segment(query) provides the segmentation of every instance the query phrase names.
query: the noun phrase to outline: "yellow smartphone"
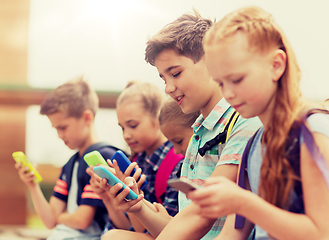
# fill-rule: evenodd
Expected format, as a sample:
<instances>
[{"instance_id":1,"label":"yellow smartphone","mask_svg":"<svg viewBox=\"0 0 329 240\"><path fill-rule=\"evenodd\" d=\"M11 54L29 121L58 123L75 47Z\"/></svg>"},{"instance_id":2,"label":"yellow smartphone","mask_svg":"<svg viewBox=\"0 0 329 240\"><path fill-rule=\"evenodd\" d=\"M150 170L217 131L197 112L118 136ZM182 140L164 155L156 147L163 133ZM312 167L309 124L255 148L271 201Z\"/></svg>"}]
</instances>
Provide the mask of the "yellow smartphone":
<instances>
[{"instance_id":1,"label":"yellow smartphone","mask_svg":"<svg viewBox=\"0 0 329 240\"><path fill-rule=\"evenodd\" d=\"M42 177L41 176L38 172L34 167L31 162L30 162L22 151L17 151L12 153L12 156L16 162L22 163L22 167L28 166L31 172L32 170L36 178L34 181L35 182L40 182L42 181Z\"/></svg>"}]
</instances>

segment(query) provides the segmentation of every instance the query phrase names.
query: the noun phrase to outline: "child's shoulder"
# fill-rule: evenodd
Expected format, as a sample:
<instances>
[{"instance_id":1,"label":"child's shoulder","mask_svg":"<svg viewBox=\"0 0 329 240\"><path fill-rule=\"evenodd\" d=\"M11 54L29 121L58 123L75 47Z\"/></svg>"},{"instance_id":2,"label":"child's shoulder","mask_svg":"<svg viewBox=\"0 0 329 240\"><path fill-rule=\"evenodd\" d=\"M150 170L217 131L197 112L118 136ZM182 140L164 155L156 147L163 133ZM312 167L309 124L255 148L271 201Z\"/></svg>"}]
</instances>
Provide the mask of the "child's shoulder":
<instances>
[{"instance_id":1,"label":"child's shoulder","mask_svg":"<svg viewBox=\"0 0 329 240\"><path fill-rule=\"evenodd\" d=\"M244 118L240 116L239 117L232 131L233 132L237 131L246 130L249 132L256 132L259 128L263 126L262 123L258 117L246 118Z\"/></svg>"},{"instance_id":2,"label":"child's shoulder","mask_svg":"<svg viewBox=\"0 0 329 240\"><path fill-rule=\"evenodd\" d=\"M329 137L329 114L321 113L315 113L311 115L306 119L306 121L307 123L312 132L317 132L322 133Z\"/></svg>"}]
</instances>

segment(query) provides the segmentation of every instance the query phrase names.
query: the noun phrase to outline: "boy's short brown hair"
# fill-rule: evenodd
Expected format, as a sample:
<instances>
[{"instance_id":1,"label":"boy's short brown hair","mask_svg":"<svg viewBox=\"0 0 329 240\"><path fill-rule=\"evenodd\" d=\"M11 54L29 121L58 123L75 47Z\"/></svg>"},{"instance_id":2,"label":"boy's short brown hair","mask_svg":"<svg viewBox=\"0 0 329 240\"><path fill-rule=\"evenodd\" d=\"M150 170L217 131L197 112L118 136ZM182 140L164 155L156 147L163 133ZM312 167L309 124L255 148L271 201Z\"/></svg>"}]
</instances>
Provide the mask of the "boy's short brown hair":
<instances>
[{"instance_id":1,"label":"boy's short brown hair","mask_svg":"<svg viewBox=\"0 0 329 240\"><path fill-rule=\"evenodd\" d=\"M178 51L178 53L191 59L196 63L201 59L204 54L204 52L202 44L202 40L206 32L212 25L212 21L208 19L202 18L200 14L194 9L194 14L184 14L180 17L174 21L168 24L158 33L152 37L148 39L146 44L145 55L145 60L152 65L155 66L155 59L159 53L166 49L173 49Z\"/></svg>"},{"instance_id":2,"label":"boy's short brown hair","mask_svg":"<svg viewBox=\"0 0 329 240\"><path fill-rule=\"evenodd\" d=\"M43 115L49 115L58 112L62 112L68 117L80 118L85 110L91 110L95 116L99 106L99 101L98 97L96 93L90 86L82 77L67 82L59 86L47 95L41 105L40 114Z\"/></svg>"}]
</instances>

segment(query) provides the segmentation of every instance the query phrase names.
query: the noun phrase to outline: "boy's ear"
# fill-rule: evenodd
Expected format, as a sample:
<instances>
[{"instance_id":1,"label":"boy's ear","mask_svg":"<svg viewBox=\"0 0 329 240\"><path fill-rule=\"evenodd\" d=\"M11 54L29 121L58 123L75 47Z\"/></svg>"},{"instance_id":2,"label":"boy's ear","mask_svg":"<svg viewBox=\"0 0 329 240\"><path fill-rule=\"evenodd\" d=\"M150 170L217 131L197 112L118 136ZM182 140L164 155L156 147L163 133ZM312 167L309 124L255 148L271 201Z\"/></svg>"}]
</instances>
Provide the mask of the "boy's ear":
<instances>
[{"instance_id":1,"label":"boy's ear","mask_svg":"<svg viewBox=\"0 0 329 240\"><path fill-rule=\"evenodd\" d=\"M90 123L94 121L94 115L91 110L88 109L84 111L82 117L84 118L86 122Z\"/></svg>"},{"instance_id":2,"label":"boy's ear","mask_svg":"<svg viewBox=\"0 0 329 240\"><path fill-rule=\"evenodd\" d=\"M272 60L273 76L273 81L277 81L280 79L286 68L286 58L287 58L286 54L283 50L279 49L278 49L274 51Z\"/></svg>"}]
</instances>

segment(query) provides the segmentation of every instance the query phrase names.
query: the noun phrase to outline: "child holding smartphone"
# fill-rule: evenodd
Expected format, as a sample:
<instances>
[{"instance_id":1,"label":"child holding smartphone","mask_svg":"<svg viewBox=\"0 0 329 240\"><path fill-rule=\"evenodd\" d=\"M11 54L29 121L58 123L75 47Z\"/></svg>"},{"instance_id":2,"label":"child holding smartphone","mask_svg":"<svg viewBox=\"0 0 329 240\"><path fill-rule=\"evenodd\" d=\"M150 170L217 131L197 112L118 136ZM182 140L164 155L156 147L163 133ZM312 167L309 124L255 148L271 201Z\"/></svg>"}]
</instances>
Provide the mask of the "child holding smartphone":
<instances>
[{"instance_id":1,"label":"child holding smartphone","mask_svg":"<svg viewBox=\"0 0 329 240\"><path fill-rule=\"evenodd\" d=\"M181 154L185 156L188 145L193 133L192 125L198 117L200 115L200 111L196 111L188 114L183 113L181 108L177 104L175 100L169 98L163 105L160 112L159 117L160 128L163 134L166 136L168 140L172 142L175 150L175 154Z\"/></svg>"},{"instance_id":2,"label":"child holding smartphone","mask_svg":"<svg viewBox=\"0 0 329 240\"><path fill-rule=\"evenodd\" d=\"M246 181L245 187L250 186L251 192L243 189L224 178L209 178L205 183L204 187L191 192L187 195L200 209L200 214L204 217L213 218L229 214L223 230L216 239L246 239L251 229L251 223L255 223L255 239L329 239L329 232L327 220L329 213L329 173L328 169L329 161L329 117L328 112L322 104L311 104L303 99L299 88L300 76L300 70L294 53L285 35L269 13L257 7L247 7L235 11L225 17L213 26L206 35L204 44L207 66L214 79L220 86L222 94L227 100L243 117L248 118L258 116L263 123L263 127L255 134L247 155L246 166L240 172L242 182ZM239 214L250 221L245 223L242 229L234 228L235 214ZM297 147L295 155L290 152Z\"/></svg>"},{"instance_id":3,"label":"child holding smartphone","mask_svg":"<svg viewBox=\"0 0 329 240\"><path fill-rule=\"evenodd\" d=\"M118 177L122 180L129 176L133 168L137 168L135 175L136 179L143 173L141 178L139 187L143 183L143 179L146 178L147 182L143 189L144 201L147 205L152 207L155 212L156 208L151 204L158 201L156 194L155 184L158 170L165 157L172 149L173 145L163 134L160 129L158 117L164 98L164 94L155 86L149 83L135 82L130 82L117 99L117 106L116 108L119 125L122 129L123 136L130 148L136 155L133 163L128 168L125 173L122 173L114 160L115 169ZM169 215L174 216L178 211L178 191L171 187L167 187L165 192L161 197L162 204L165 208ZM109 188L103 185L99 185L107 192L107 201L111 201L115 206L116 194L111 196L110 191L121 189L120 185ZM179 156L180 161L175 165L169 176L169 179L175 178L182 162L183 156ZM138 221L134 221L134 217L128 214L133 224L136 231L144 231L144 227L139 225ZM108 226L105 231L114 228ZM106 233L102 238L106 240ZM123 193L128 190L124 188ZM130 202L135 202L138 200L134 200ZM165 178L165 183L168 181Z\"/></svg>"},{"instance_id":4,"label":"child holding smartphone","mask_svg":"<svg viewBox=\"0 0 329 240\"><path fill-rule=\"evenodd\" d=\"M233 109L222 96L218 85L212 78L205 63L204 51L202 45L202 40L206 31L212 26L212 21L201 17L197 12L193 14L184 14L161 29L159 33L148 39L145 57L147 62L156 67L166 86L165 91L176 103L185 115L198 111L202 112L192 126L194 134L187 148L180 176L189 180L198 185L202 185L204 180L210 176L225 176L231 180L236 181L240 159L246 144L249 139L261 125L258 118L245 119L241 117L237 119L231 131L221 143L217 142L206 149L207 144L225 131L226 125L235 114ZM211 219L200 216L198 207L183 194L179 193L179 213L169 220L165 221L146 208L133 208L134 213L155 239L199 239L203 237L203 240L212 239L219 234L225 221L225 217ZM130 206L136 202L124 202L120 204ZM118 237L111 239L121 239L118 231L112 233ZM200 147L204 150L202 155L199 151Z\"/></svg>"},{"instance_id":5,"label":"child holding smartphone","mask_svg":"<svg viewBox=\"0 0 329 240\"><path fill-rule=\"evenodd\" d=\"M116 148L108 146L103 146L99 141L95 130L94 121L96 113L98 109L98 97L95 91L91 88L87 82L79 78L65 83L59 86L47 95L41 105L40 113L47 116L53 127L57 130L58 136L65 144L69 148L77 151L62 168L62 171L55 185L53 193L48 203L41 190L40 184L34 181L35 175L30 171L28 167L22 167L21 163L17 163L15 166L21 179L29 189L35 209L46 227L50 229L54 228L51 235L46 239L50 240L71 239L99 239L108 216L103 203L99 196L92 190L89 183L90 177L86 172L88 166L83 159L84 155L94 150L98 150L105 159L111 158L116 152ZM114 208L113 221L124 225L125 215Z\"/></svg>"}]
</instances>

